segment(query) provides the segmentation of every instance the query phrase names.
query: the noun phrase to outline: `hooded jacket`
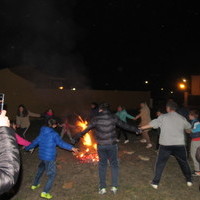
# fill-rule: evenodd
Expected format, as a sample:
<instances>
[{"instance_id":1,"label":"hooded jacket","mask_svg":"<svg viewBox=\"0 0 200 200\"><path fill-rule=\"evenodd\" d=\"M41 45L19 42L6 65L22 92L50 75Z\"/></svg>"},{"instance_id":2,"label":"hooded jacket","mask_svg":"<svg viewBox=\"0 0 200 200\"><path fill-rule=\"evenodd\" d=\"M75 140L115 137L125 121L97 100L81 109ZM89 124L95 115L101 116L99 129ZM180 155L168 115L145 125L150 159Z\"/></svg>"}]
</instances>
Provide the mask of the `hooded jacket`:
<instances>
[{"instance_id":1,"label":"hooded jacket","mask_svg":"<svg viewBox=\"0 0 200 200\"><path fill-rule=\"evenodd\" d=\"M197 120L193 120L192 123L192 133L190 135L192 139L196 138L200 138L200 122Z\"/></svg>"},{"instance_id":2,"label":"hooded jacket","mask_svg":"<svg viewBox=\"0 0 200 200\"><path fill-rule=\"evenodd\" d=\"M9 191L15 184L18 178L20 167L20 156L17 141L16 143L15 133L11 128L7 127L0 127L0 195L4 193Z\"/></svg>"},{"instance_id":3,"label":"hooded jacket","mask_svg":"<svg viewBox=\"0 0 200 200\"><path fill-rule=\"evenodd\" d=\"M124 129L128 131L135 132L139 132L141 131L134 126L129 125L126 123L122 121L114 114L113 114L109 111L102 111L104 112L100 112L96 117L95 116L87 128L83 131L75 136L75 139L77 139L81 137L92 129L95 129L95 137L99 145L105 145L116 144L117 137L116 128L117 127Z\"/></svg>"},{"instance_id":4,"label":"hooded jacket","mask_svg":"<svg viewBox=\"0 0 200 200\"><path fill-rule=\"evenodd\" d=\"M52 161L56 159L57 149L56 151L56 146L58 146L61 148L68 150L72 150L73 146L63 141L57 132L52 128L45 126L44 126L40 129L40 133L39 135L30 145L25 148L27 151L36 147L39 146L39 159L42 160L48 161Z\"/></svg>"}]
</instances>

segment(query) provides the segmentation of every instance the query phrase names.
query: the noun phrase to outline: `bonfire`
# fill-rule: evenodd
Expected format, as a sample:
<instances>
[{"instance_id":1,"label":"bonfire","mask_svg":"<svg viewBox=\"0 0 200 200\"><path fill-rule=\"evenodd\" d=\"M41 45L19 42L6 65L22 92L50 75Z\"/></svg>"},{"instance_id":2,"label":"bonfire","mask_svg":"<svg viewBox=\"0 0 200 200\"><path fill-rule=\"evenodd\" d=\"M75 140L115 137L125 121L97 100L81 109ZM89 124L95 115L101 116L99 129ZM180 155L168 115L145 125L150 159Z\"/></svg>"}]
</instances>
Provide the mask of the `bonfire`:
<instances>
[{"instance_id":1,"label":"bonfire","mask_svg":"<svg viewBox=\"0 0 200 200\"><path fill-rule=\"evenodd\" d=\"M85 163L89 163L98 162L99 160L99 159L97 151L97 144L94 138L93 133L94 132L90 131L84 135L80 140L79 145L79 154L78 152L75 156L82 162ZM80 129L80 131L82 131L87 128L88 124L89 123L85 120L84 120L79 116L78 115L77 125Z\"/></svg>"}]
</instances>

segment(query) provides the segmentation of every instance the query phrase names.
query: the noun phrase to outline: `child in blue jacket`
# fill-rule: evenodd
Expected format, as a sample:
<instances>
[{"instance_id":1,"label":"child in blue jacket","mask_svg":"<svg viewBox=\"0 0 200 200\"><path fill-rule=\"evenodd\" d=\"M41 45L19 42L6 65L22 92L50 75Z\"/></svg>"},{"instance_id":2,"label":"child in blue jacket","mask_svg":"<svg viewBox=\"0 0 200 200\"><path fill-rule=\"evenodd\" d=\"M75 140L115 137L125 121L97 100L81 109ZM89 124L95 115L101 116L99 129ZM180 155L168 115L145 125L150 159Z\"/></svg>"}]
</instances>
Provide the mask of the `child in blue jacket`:
<instances>
[{"instance_id":1,"label":"child in blue jacket","mask_svg":"<svg viewBox=\"0 0 200 200\"><path fill-rule=\"evenodd\" d=\"M194 166L194 170L193 175L196 176L200 176L200 167L199 163L196 158L196 153L197 149L200 145L200 123L198 117L199 119L199 111L197 110L191 110L189 113L189 119L191 120L192 128L191 132L190 133L191 141L190 152L191 156Z\"/></svg>"},{"instance_id":2,"label":"child in blue jacket","mask_svg":"<svg viewBox=\"0 0 200 200\"><path fill-rule=\"evenodd\" d=\"M77 152L78 150L71 145L63 141L59 135L54 129L55 127L56 129L57 124L56 120L52 119L48 120L48 125L46 126L41 127L39 136L28 146L24 149L28 151L31 149L33 149L38 146L39 148L39 158L41 161L38 167L38 170L36 175L34 181L33 185L31 187L32 191L40 187L40 180L44 172L46 171L48 178L48 179L45 186L43 191L40 196L43 198L47 199L51 199L53 197L52 196L49 192L52 187L56 174L56 161L55 163L56 157L56 146L58 146L62 148L70 151Z\"/></svg>"}]
</instances>

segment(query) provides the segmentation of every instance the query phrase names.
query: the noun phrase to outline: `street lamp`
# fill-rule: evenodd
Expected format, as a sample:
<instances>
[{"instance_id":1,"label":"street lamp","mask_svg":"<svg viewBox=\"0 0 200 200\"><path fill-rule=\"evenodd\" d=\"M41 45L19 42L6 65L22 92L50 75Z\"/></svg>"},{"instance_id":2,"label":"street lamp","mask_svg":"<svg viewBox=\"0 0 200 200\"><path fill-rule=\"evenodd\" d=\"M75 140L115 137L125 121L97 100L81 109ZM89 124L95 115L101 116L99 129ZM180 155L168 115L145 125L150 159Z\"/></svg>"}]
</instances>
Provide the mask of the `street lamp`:
<instances>
[{"instance_id":1,"label":"street lamp","mask_svg":"<svg viewBox=\"0 0 200 200\"><path fill-rule=\"evenodd\" d=\"M188 83L187 79L183 78L181 81L181 82L178 83L178 88L183 91L184 91L184 106L187 107L188 105L188 85L187 81Z\"/></svg>"}]
</instances>

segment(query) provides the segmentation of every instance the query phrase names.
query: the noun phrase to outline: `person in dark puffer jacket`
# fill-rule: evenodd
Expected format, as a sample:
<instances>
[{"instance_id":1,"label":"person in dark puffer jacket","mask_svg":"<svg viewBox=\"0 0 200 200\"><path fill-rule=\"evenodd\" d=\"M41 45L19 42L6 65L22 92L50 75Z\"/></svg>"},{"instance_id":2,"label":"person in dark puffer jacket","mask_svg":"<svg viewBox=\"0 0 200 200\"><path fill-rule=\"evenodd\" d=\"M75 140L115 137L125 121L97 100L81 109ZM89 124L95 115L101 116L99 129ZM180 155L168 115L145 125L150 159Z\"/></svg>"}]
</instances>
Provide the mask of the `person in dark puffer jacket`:
<instances>
[{"instance_id":1,"label":"person in dark puffer jacket","mask_svg":"<svg viewBox=\"0 0 200 200\"><path fill-rule=\"evenodd\" d=\"M16 183L18 179L20 168L20 156L17 142L16 141L15 132L9 127L10 125L9 119L4 115L6 115L6 111L2 111L0 115L0 195L9 191Z\"/></svg>"},{"instance_id":2,"label":"person in dark puffer jacket","mask_svg":"<svg viewBox=\"0 0 200 200\"><path fill-rule=\"evenodd\" d=\"M24 149L27 150L27 151L36 147L39 146L39 158L41 161L38 167L38 171L35 177L34 183L31 187L32 191L33 190L37 189L40 185L40 180L45 170L47 174L48 178L48 179L43 191L40 196L43 198L50 199L52 198L52 195L48 193L52 187L56 174L56 163L55 163L57 151L56 153L56 146L58 146L61 148L71 151L77 152L78 150L71 145L63 141L59 135L53 128L56 128L58 122L54 119L50 119L49 121L48 119L48 126L44 126L41 128L39 136L28 146Z\"/></svg>"},{"instance_id":3,"label":"person in dark puffer jacket","mask_svg":"<svg viewBox=\"0 0 200 200\"><path fill-rule=\"evenodd\" d=\"M92 129L95 129L95 137L98 145L99 165L99 175L100 181L99 194L105 194L106 192L106 172L108 161L110 162L112 174L112 185L111 190L114 194L115 193L117 192L118 184L118 173L119 169L118 162L118 155L117 136L116 127L122 128L128 131L140 133L140 130L134 126L131 126L124 122L119 119L116 115L111 113L109 110L109 105L108 103L104 103L99 106L99 114L91 120L91 122L85 130L80 133L76 134L74 138L76 142L77 141L78 141L80 137L81 137Z\"/></svg>"}]
</instances>

